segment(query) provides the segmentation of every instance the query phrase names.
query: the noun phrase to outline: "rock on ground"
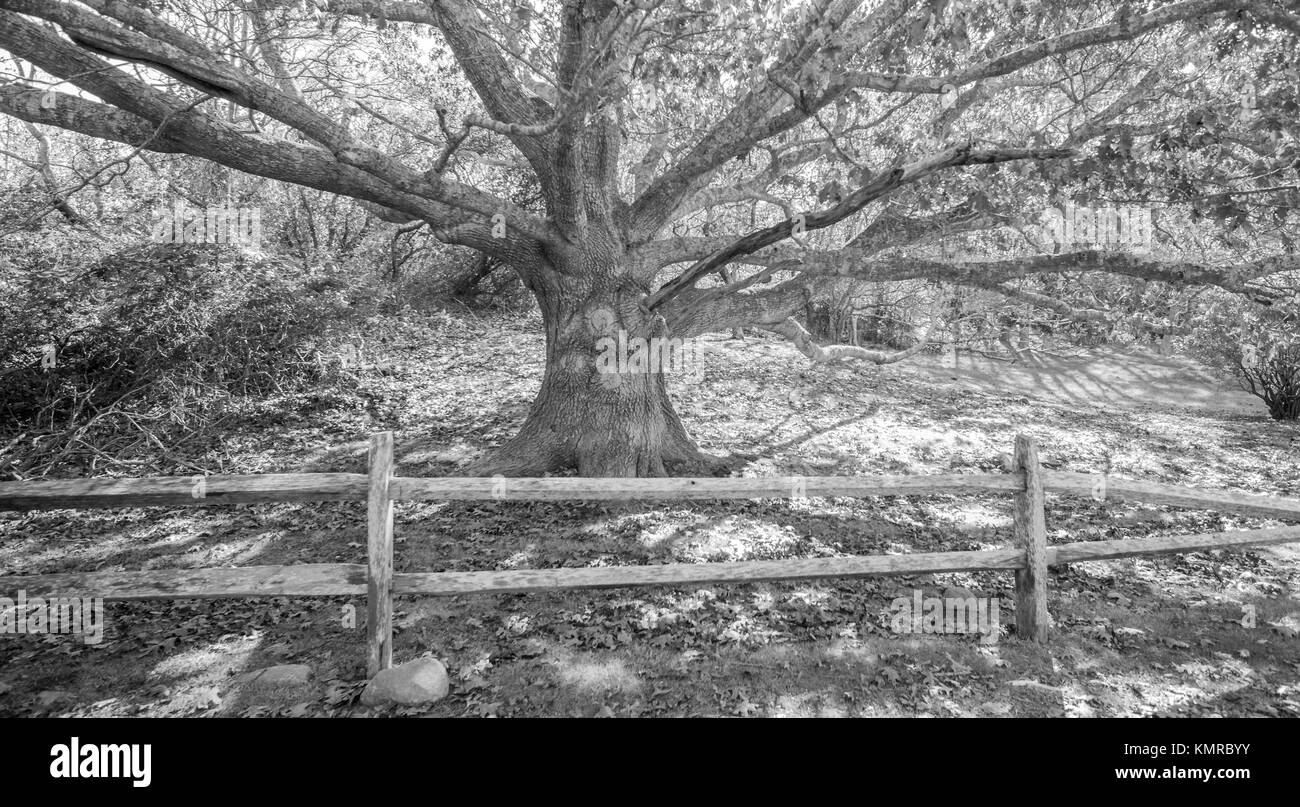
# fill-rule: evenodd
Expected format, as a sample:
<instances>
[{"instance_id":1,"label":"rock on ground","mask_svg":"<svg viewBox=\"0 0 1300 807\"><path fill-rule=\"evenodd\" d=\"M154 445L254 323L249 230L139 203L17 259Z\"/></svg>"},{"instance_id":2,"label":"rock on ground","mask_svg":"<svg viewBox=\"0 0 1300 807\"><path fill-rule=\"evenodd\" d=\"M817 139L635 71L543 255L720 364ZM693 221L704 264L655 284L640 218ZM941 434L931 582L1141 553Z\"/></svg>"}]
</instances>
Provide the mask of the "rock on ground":
<instances>
[{"instance_id":1,"label":"rock on ground","mask_svg":"<svg viewBox=\"0 0 1300 807\"><path fill-rule=\"evenodd\" d=\"M304 664L291 664L274 666L255 671L248 676L248 682L250 686L257 688L289 686L302 686L308 684L311 678L311 668Z\"/></svg>"},{"instance_id":2,"label":"rock on ground","mask_svg":"<svg viewBox=\"0 0 1300 807\"><path fill-rule=\"evenodd\" d=\"M60 690L47 690L39 692L37 697L41 706L47 707L57 703L74 700L73 694L69 692Z\"/></svg>"},{"instance_id":3,"label":"rock on ground","mask_svg":"<svg viewBox=\"0 0 1300 807\"><path fill-rule=\"evenodd\" d=\"M1066 706L1064 689L1032 680L1020 679L1010 682L1012 701L1019 707L1017 711L1019 716L1032 717L1048 717L1063 716Z\"/></svg>"},{"instance_id":4,"label":"rock on ground","mask_svg":"<svg viewBox=\"0 0 1300 807\"><path fill-rule=\"evenodd\" d=\"M440 661L430 658L421 658L380 672L370 681L362 694L361 700L364 705L375 706L390 704L413 705L436 702L448 694L449 686L447 671Z\"/></svg>"}]
</instances>

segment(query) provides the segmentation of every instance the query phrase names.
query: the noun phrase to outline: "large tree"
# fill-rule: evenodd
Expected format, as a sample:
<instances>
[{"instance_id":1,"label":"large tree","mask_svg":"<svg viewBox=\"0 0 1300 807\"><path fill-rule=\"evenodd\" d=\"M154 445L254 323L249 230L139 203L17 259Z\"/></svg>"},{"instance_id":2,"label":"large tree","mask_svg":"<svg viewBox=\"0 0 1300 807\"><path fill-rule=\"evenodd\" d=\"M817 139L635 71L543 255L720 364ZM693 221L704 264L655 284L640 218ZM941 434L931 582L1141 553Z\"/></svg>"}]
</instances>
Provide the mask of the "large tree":
<instances>
[{"instance_id":1,"label":"large tree","mask_svg":"<svg viewBox=\"0 0 1300 807\"><path fill-rule=\"evenodd\" d=\"M1033 290L1024 279L1066 272L1108 272L1156 281L1210 284L1268 301L1265 278L1300 269L1285 232L1296 204L1295 55L1300 15L1289 0L1076 1L974 0L436 0L409 3L366 0L0 0L0 47L40 72L20 72L0 87L0 111L31 123L54 126L152 151L194 155L241 171L354 198L392 222L425 222L436 236L513 268L536 297L545 327L547 369L524 426L485 469L510 475L574 466L584 475L657 475L707 464L673 410L663 372L610 372L602 357L611 339L685 338L749 325L782 333L814 361L853 359L885 363L903 355L845 345L820 346L794 317L818 289L846 278L868 281L932 280L984 289L1083 318L1105 315ZM1247 261L1221 255L1077 249L1044 243L1027 213L1099 184L1133 202L1205 210L1211 197L1220 220L1256 217ZM471 97L439 105L430 94L372 98L363 91L375 72L339 39L366 25L380 28L375 58L408 59L415 41L446 55ZM485 140L508 146L503 170L524 174L541 189L542 213L520 208L481 178ZM414 146L399 154L376 147L372 132L384 126L404 134ZM986 239L937 250L926 246L965 234Z\"/></svg>"}]
</instances>

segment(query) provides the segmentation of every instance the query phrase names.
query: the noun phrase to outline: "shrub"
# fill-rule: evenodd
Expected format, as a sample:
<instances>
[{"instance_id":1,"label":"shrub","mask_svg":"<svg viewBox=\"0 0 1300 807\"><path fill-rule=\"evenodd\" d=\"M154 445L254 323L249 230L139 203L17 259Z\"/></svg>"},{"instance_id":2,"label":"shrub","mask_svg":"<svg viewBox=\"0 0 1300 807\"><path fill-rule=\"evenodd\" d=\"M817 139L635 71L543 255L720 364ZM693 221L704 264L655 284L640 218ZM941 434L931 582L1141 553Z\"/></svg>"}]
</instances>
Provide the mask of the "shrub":
<instances>
[{"instance_id":1,"label":"shrub","mask_svg":"<svg viewBox=\"0 0 1300 807\"><path fill-rule=\"evenodd\" d=\"M287 393L337 374L338 364L322 358L323 348L351 315L356 288L320 272L265 258L251 258L228 246L148 244L76 266L19 254L0 266L0 450L0 474L27 476L45 474L58 465L78 457L122 460L133 448L160 447L204 424L210 425L232 397Z\"/></svg>"},{"instance_id":2,"label":"shrub","mask_svg":"<svg viewBox=\"0 0 1300 807\"><path fill-rule=\"evenodd\" d=\"M1300 420L1300 305L1293 301L1261 306L1225 293L1216 293L1198 316L1189 344L1198 357L1220 372L1236 378L1243 389L1264 401L1275 420Z\"/></svg>"}]
</instances>

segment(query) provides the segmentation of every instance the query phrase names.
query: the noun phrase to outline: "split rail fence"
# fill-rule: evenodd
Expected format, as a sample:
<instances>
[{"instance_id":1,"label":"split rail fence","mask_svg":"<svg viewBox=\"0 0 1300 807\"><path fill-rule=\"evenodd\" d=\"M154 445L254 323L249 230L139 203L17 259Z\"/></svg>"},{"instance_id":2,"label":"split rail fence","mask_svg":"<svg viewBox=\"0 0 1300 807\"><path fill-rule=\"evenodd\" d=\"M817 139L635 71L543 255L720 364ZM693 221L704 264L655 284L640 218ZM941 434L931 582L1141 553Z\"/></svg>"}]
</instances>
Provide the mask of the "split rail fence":
<instances>
[{"instance_id":1,"label":"split rail fence","mask_svg":"<svg viewBox=\"0 0 1300 807\"><path fill-rule=\"evenodd\" d=\"M1024 435L1016 437L1013 472L908 476L841 476L750 478L410 478L394 476L393 434L385 431L371 437L368 474L320 473L0 482L0 510L200 505L276 502L365 500L368 505L368 564L339 563L0 576L0 596L22 589L28 596L98 597L108 601L161 599L332 596L367 596L367 667L369 676L391 666L394 595L451 596L633 586L670 586L993 570L1015 571L1017 636L1044 643L1050 620L1046 605L1047 567L1074 562L1274 544L1300 541L1300 526L1168 537L1047 544L1044 493L1095 497L1101 489L1105 499L1205 509L1300 522L1300 501L1273 496L1196 490L1185 487L1045 469L1039 463L1036 444ZM453 572L395 572L393 560L394 502L424 500L648 500L914 496L1002 492L1014 495L1014 545L1004 549L912 554L686 564Z\"/></svg>"}]
</instances>

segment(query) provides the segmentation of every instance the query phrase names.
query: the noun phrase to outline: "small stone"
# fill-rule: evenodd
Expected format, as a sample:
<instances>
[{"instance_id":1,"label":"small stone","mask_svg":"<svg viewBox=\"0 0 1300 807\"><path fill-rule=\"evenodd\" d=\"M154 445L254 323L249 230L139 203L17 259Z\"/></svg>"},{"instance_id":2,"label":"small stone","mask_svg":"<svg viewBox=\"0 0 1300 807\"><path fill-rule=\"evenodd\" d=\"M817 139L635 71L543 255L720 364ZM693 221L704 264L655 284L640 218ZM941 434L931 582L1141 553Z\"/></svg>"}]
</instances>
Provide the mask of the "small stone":
<instances>
[{"instance_id":1,"label":"small stone","mask_svg":"<svg viewBox=\"0 0 1300 807\"><path fill-rule=\"evenodd\" d=\"M1031 691L1048 696L1063 696L1063 691L1061 688L1048 685L1037 681L1021 679L1008 682L1010 686L1022 688L1025 691Z\"/></svg>"},{"instance_id":2,"label":"small stone","mask_svg":"<svg viewBox=\"0 0 1300 807\"><path fill-rule=\"evenodd\" d=\"M435 702L448 695L449 685L447 671L442 663L432 658L421 658L380 672L369 682L361 697L361 702L369 707L388 704L415 705Z\"/></svg>"},{"instance_id":3,"label":"small stone","mask_svg":"<svg viewBox=\"0 0 1300 807\"><path fill-rule=\"evenodd\" d=\"M72 699L72 694L66 691L54 690L48 690L38 693L37 698L39 702L42 706L48 706L61 701Z\"/></svg>"},{"instance_id":4,"label":"small stone","mask_svg":"<svg viewBox=\"0 0 1300 807\"><path fill-rule=\"evenodd\" d=\"M214 708L222 705L223 700L216 687L202 687L195 694L195 700L199 708Z\"/></svg>"},{"instance_id":5,"label":"small stone","mask_svg":"<svg viewBox=\"0 0 1300 807\"><path fill-rule=\"evenodd\" d=\"M1021 717L1050 717L1063 715L1066 707L1064 689L1031 680L1021 679L1010 682L1012 700L1016 705Z\"/></svg>"},{"instance_id":6,"label":"small stone","mask_svg":"<svg viewBox=\"0 0 1300 807\"><path fill-rule=\"evenodd\" d=\"M258 688L269 687L303 686L310 682L311 674L311 668L304 664L290 664L273 666L256 671L250 674L248 680L249 684Z\"/></svg>"}]
</instances>

